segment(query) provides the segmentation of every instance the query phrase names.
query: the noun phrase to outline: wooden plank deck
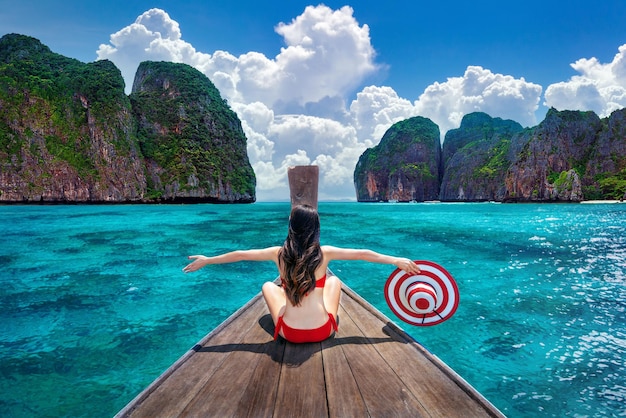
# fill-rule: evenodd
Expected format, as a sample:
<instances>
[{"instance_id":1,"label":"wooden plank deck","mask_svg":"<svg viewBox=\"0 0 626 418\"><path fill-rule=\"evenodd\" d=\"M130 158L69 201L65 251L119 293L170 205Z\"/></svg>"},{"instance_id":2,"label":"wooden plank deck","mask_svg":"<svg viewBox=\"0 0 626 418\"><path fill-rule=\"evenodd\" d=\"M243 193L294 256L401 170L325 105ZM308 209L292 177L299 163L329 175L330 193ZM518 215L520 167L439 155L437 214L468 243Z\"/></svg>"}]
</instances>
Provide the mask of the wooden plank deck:
<instances>
[{"instance_id":1,"label":"wooden plank deck","mask_svg":"<svg viewBox=\"0 0 626 418\"><path fill-rule=\"evenodd\" d=\"M429 352L353 291L344 285L339 315L339 333L322 343L292 344L281 339L273 341L273 324L260 294L235 313L182 357L118 413L118 417L369 417L504 417L502 413L439 359Z\"/></svg>"}]
</instances>

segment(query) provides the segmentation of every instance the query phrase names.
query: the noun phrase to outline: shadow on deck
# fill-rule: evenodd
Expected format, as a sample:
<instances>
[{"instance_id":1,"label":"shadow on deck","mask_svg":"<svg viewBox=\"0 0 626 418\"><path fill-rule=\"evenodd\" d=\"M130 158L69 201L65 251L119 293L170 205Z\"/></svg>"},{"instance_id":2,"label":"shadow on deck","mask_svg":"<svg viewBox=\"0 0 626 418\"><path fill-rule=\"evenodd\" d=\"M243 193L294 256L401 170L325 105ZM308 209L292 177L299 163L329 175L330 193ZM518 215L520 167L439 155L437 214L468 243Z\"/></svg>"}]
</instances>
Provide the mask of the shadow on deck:
<instances>
[{"instance_id":1,"label":"shadow on deck","mask_svg":"<svg viewBox=\"0 0 626 418\"><path fill-rule=\"evenodd\" d=\"M273 324L260 293L198 343L118 413L117 417L175 417L179 416L222 417L271 417L276 416L301 417L503 417L502 413L451 369L344 284L339 315L339 331L334 337L320 343L292 344L281 339L273 341Z\"/></svg>"}]
</instances>

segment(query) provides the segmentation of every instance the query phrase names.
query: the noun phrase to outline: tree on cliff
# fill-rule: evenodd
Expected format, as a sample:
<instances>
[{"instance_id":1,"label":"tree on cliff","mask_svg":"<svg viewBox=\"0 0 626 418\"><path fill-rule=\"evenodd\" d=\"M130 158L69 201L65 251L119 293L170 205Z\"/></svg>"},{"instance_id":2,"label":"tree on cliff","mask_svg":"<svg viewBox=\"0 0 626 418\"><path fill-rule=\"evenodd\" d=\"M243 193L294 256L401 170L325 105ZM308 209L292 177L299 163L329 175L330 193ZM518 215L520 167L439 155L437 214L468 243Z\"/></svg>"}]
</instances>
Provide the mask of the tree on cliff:
<instances>
[{"instance_id":1,"label":"tree on cliff","mask_svg":"<svg viewBox=\"0 0 626 418\"><path fill-rule=\"evenodd\" d=\"M594 199L626 199L626 109L616 110L607 118L601 119L593 112L551 110L537 127L524 129L516 122L493 118L481 112L464 116L460 128L447 132L440 159L434 162L442 165L442 172L439 199L443 201L482 201L553 202L562 201L575 202ZM390 172L414 161L413 157L403 152L415 141L410 134L397 135L404 122L400 122L389 129L377 147L364 151L355 170L355 184L358 201L412 200L406 196L396 192L390 184L400 184L403 191L423 190L432 186L430 179L423 177L411 180L404 178L391 180ZM402 142L396 144L390 138Z\"/></svg>"},{"instance_id":2,"label":"tree on cliff","mask_svg":"<svg viewBox=\"0 0 626 418\"><path fill-rule=\"evenodd\" d=\"M246 154L246 139L239 120L205 76L183 64L143 64L150 71L150 77L140 77L141 85L136 91L133 103L141 109L132 109L131 101L124 91L124 81L114 64L106 60L86 64L52 52L37 40L27 36L13 34L0 37L0 180L0 202L145 202L166 200L249 202L255 201L255 177ZM167 80L167 85L150 85L149 79Z\"/></svg>"},{"instance_id":3,"label":"tree on cliff","mask_svg":"<svg viewBox=\"0 0 626 418\"><path fill-rule=\"evenodd\" d=\"M429 119L421 117L415 117L394 124L385 134L377 146L365 151L359 159L354 172L354 178L358 201L421 201L438 199L440 181L440 166L441 152L439 128Z\"/></svg>"}]
</instances>

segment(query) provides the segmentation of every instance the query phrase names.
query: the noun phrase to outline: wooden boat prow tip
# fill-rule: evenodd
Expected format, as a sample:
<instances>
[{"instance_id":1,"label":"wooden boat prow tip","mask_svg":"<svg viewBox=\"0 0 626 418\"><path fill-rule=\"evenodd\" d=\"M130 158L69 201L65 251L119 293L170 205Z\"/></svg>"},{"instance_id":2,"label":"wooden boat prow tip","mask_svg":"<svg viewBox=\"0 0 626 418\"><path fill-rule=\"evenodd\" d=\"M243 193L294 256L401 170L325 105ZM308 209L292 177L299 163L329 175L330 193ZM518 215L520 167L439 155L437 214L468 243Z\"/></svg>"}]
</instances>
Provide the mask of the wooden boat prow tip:
<instances>
[{"instance_id":1,"label":"wooden boat prow tip","mask_svg":"<svg viewBox=\"0 0 626 418\"><path fill-rule=\"evenodd\" d=\"M502 413L461 377L365 300L344 284L339 313L339 333L321 343L291 344L282 339L273 340L273 323L260 293L206 336L118 413L116 417L173 417L177 416L234 417L309 416L313 417L380 416L504 417Z\"/></svg>"}]
</instances>

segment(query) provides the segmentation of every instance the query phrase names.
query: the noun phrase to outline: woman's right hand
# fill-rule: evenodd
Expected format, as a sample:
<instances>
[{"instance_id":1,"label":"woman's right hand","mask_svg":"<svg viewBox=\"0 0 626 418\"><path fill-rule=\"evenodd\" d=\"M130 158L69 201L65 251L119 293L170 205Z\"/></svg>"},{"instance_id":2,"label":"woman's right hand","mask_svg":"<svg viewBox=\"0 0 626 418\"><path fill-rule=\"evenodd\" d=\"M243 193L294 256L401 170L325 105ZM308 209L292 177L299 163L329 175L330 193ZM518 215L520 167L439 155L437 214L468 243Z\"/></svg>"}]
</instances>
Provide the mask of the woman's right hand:
<instances>
[{"instance_id":1,"label":"woman's right hand","mask_svg":"<svg viewBox=\"0 0 626 418\"><path fill-rule=\"evenodd\" d=\"M207 263L208 258L206 256L200 255L192 255L194 256L189 256L188 259L193 260L191 259L195 260L183 268L183 270L185 273L197 271L198 270L205 266Z\"/></svg>"}]
</instances>

